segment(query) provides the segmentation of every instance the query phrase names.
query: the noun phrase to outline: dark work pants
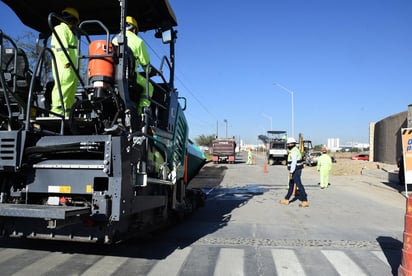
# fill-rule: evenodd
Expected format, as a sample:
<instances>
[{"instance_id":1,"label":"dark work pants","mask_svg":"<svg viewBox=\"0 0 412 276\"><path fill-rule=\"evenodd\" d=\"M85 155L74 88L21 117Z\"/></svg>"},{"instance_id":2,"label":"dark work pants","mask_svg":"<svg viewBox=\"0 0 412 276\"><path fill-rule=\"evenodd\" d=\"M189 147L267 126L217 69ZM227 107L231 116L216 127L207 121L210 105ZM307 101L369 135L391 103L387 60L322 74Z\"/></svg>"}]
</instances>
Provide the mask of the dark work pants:
<instances>
[{"instance_id":1,"label":"dark work pants","mask_svg":"<svg viewBox=\"0 0 412 276\"><path fill-rule=\"evenodd\" d=\"M305 191L304 187L301 181L301 179L302 169L297 169L293 174L293 178L289 180L289 186L287 194L284 198L289 200L293 192L294 185L296 182L296 184L298 191L299 200L303 201L307 201L307 195Z\"/></svg>"}]
</instances>

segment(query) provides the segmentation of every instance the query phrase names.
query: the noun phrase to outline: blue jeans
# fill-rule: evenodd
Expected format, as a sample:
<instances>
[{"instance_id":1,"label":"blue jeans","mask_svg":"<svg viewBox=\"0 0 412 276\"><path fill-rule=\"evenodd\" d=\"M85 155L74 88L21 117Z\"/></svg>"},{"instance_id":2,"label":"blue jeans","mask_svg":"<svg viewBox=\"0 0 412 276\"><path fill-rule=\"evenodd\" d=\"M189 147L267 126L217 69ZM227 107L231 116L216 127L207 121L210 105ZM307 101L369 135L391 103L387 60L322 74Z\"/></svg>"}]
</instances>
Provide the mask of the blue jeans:
<instances>
[{"instance_id":1,"label":"blue jeans","mask_svg":"<svg viewBox=\"0 0 412 276\"><path fill-rule=\"evenodd\" d=\"M297 169L293 174L292 180L291 178L289 181L289 186L287 194L284 198L289 200L293 192L295 182L298 189L298 196L299 200L303 201L307 201L307 195L305 191L304 187L301 181L301 179L302 169Z\"/></svg>"}]
</instances>

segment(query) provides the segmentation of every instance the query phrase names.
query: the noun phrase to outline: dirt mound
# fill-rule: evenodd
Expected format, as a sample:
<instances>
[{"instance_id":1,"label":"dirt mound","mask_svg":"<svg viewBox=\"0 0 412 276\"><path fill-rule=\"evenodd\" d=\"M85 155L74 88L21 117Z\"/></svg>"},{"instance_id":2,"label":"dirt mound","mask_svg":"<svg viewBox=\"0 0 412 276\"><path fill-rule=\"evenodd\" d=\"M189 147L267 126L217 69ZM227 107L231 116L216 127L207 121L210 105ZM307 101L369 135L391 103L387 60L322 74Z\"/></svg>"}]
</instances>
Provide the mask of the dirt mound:
<instances>
[{"instance_id":1,"label":"dirt mound","mask_svg":"<svg viewBox=\"0 0 412 276\"><path fill-rule=\"evenodd\" d=\"M359 175L361 174L363 169L367 169L371 170L376 169L380 169L381 167L380 163L364 161L347 159L340 158L336 158L337 163L333 163L333 165L331 173L333 175Z\"/></svg>"},{"instance_id":2,"label":"dirt mound","mask_svg":"<svg viewBox=\"0 0 412 276\"><path fill-rule=\"evenodd\" d=\"M393 171L397 170L396 165L370 161L352 160L351 161L350 157L356 154L353 153L332 153L331 156L334 156L337 162L333 164L331 175L361 175L363 170L377 170Z\"/></svg>"}]
</instances>

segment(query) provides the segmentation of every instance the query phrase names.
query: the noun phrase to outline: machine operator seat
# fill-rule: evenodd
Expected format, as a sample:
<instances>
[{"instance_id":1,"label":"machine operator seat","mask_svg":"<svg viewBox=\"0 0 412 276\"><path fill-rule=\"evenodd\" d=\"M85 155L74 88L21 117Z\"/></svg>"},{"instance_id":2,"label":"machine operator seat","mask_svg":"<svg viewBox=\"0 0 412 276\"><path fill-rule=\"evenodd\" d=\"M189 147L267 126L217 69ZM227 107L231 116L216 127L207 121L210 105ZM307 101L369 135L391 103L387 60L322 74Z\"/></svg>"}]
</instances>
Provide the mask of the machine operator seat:
<instances>
[{"instance_id":1,"label":"machine operator seat","mask_svg":"<svg viewBox=\"0 0 412 276\"><path fill-rule=\"evenodd\" d=\"M128 59L127 60L127 72L128 74L127 79L128 77L129 95L130 99L135 103L138 104L138 103L140 99L140 94L143 90L143 87L137 83L136 79L137 77L136 66L136 62L130 47L126 47L127 55Z\"/></svg>"},{"instance_id":2,"label":"machine operator seat","mask_svg":"<svg viewBox=\"0 0 412 276\"><path fill-rule=\"evenodd\" d=\"M1 65L0 72L1 76L0 87L0 113L7 118L10 116L20 122L24 117L24 112L27 106L27 102L32 74L29 68L28 58L23 50L19 48L2 48L1 55Z\"/></svg>"},{"instance_id":3,"label":"machine operator seat","mask_svg":"<svg viewBox=\"0 0 412 276\"><path fill-rule=\"evenodd\" d=\"M18 49L12 48L4 48L1 53L2 57L1 71L7 86L14 94L24 102L28 101L27 100L28 92L32 75L31 71L29 69L29 64L27 56L23 49L19 48Z\"/></svg>"}]
</instances>

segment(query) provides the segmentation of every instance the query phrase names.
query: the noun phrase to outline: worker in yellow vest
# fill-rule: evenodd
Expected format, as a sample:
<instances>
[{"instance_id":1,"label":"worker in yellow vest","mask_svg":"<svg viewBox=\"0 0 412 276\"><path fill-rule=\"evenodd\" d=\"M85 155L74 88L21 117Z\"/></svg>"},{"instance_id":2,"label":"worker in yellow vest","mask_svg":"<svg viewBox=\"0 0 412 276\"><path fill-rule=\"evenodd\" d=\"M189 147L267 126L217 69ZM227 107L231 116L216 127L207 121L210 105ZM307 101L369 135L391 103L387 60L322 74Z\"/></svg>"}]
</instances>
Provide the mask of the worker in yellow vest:
<instances>
[{"instance_id":1,"label":"worker in yellow vest","mask_svg":"<svg viewBox=\"0 0 412 276\"><path fill-rule=\"evenodd\" d=\"M247 164L248 165L252 165L252 160L253 158L252 151L249 147L248 149Z\"/></svg>"},{"instance_id":2,"label":"worker in yellow vest","mask_svg":"<svg viewBox=\"0 0 412 276\"><path fill-rule=\"evenodd\" d=\"M77 76L75 72L77 69L77 62L78 54L77 50L78 44L78 39L72 29L79 24L80 20L78 10L67 6L62 12L62 18L67 22L62 22L54 28L55 33L52 34L51 41L51 45L52 51L55 57L55 66L52 66L52 72L55 83L51 94L52 100L51 107L51 111L60 114L68 116L70 109L75 101L75 96L77 88L78 80ZM63 114L63 104L66 114ZM60 98L60 89L62 94ZM66 55L67 52L68 58Z\"/></svg>"},{"instance_id":3,"label":"worker in yellow vest","mask_svg":"<svg viewBox=\"0 0 412 276\"><path fill-rule=\"evenodd\" d=\"M294 185L296 184L298 191L299 189L298 195L301 202L299 206L302 207L308 207L309 205L307 199L307 195L304 187L302 183L301 178L302 170L304 166L301 151L296 147L297 141L292 137L287 137L287 145L289 152L288 156L287 167L289 174L289 186L288 191L284 199L282 199L279 203L287 205L289 204L289 200L292 194L294 189Z\"/></svg>"},{"instance_id":4,"label":"worker in yellow vest","mask_svg":"<svg viewBox=\"0 0 412 276\"><path fill-rule=\"evenodd\" d=\"M317 171L319 171L320 175L320 188L323 189L327 188L329 184L329 174L332 168L332 161L331 157L327 154L327 150L325 146L320 150L322 151L322 155L318 157L317 162Z\"/></svg>"},{"instance_id":5,"label":"worker in yellow vest","mask_svg":"<svg viewBox=\"0 0 412 276\"><path fill-rule=\"evenodd\" d=\"M150 57L147 51L144 41L138 36L139 28L137 21L134 17L130 16L126 16L126 28L127 46L130 48L135 59L135 69L137 73L136 80L137 84L143 88L139 96L138 111L138 115L142 114L144 107L150 106L150 99L153 95L154 88L153 86L149 81L148 96L146 92L147 86L147 81L145 77L138 72L139 64L145 71L150 62ZM116 36L112 41L114 45L118 45L118 39Z\"/></svg>"}]
</instances>

